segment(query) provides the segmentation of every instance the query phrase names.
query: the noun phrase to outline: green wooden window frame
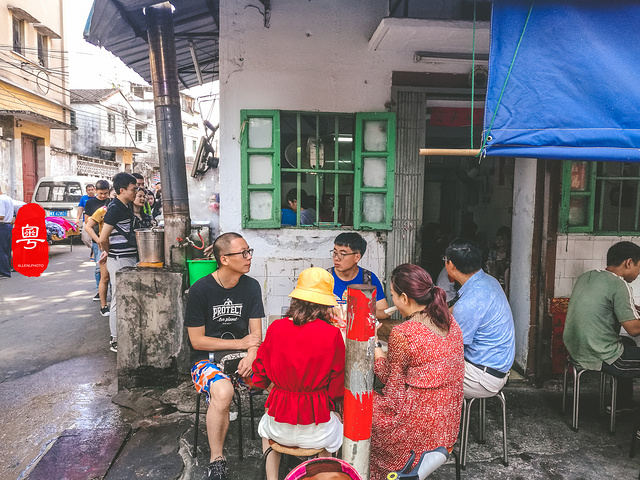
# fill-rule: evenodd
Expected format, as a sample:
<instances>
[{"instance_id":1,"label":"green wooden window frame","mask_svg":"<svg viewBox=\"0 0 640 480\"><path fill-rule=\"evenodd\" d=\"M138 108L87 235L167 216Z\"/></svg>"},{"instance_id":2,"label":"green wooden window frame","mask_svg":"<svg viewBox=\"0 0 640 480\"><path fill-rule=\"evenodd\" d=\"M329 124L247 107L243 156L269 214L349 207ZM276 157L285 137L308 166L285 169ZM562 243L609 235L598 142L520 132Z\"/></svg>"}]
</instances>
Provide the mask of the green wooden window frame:
<instances>
[{"instance_id":1,"label":"green wooden window frame","mask_svg":"<svg viewBox=\"0 0 640 480\"><path fill-rule=\"evenodd\" d=\"M597 235L640 235L640 166L621 162L564 161L562 168L562 195L559 224L559 232L564 233L587 233ZM621 174L616 172L633 165L637 172L633 174ZM616 188L618 193L614 195L611 190ZM627 221L632 218L632 225ZM623 197L625 210L623 214Z\"/></svg>"},{"instance_id":2,"label":"green wooden window frame","mask_svg":"<svg viewBox=\"0 0 640 480\"><path fill-rule=\"evenodd\" d=\"M354 182L353 199L353 229L390 230L392 223L394 188L396 119L394 113L384 112L345 114L341 113L285 112L297 116L297 144L301 146L300 129L300 116L331 116L335 118L337 132L338 117L348 117L354 120L353 169L344 169L335 159L333 169L317 169L318 161L310 168L302 168L299 153L296 168L283 168L281 160L280 110L241 110L241 171L242 193L242 228L281 228L281 212L280 208L282 189L281 174L286 173L297 175L297 198L300 198L300 176L309 173L315 176L316 192L320 192L320 186L324 175L335 175L334 186L334 199L338 198L338 175L353 175ZM264 128L265 120L271 123L271 142L261 146L250 145L251 128ZM257 155L263 169L265 160L271 161L272 176L266 183L264 178L257 179L252 173L252 161ZM369 165L378 169L383 166L386 173L384 180L367 174ZM313 224L320 227L338 228L338 209L334 208L334 221ZM252 210L252 203L259 197L263 208ZM300 226L300 209L297 213L297 227L308 228L313 225ZM319 212L320 194L316 198L315 211ZM379 132L384 132L387 141L381 142ZM336 135L334 152L338 151L338 139ZM316 140L320 136L316 130ZM263 207L270 203L270 208Z\"/></svg>"},{"instance_id":3,"label":"green wooden window frame","mask_svg":"<svg viewBox=\"0 0 640 480\"><path fill-rule=\"evenodd\" d=\"M281 187L280 182L280 116L278 111L272 110L241 110L241 161L242 207L242 224L244 228L279 228L281 215L280 208ZM265 124L271 121L271 136L269 145L250 146L251 128L260 129L259 123ZM252 159L271 162L272 174L271 179L255 178L252 171ZM268 217L262 214L263 218L252 218L251 213L253 208L254 213L259 209L255 206L261 201L270 201L271 203L270 213Z\"/></svg>"}]
</instances>

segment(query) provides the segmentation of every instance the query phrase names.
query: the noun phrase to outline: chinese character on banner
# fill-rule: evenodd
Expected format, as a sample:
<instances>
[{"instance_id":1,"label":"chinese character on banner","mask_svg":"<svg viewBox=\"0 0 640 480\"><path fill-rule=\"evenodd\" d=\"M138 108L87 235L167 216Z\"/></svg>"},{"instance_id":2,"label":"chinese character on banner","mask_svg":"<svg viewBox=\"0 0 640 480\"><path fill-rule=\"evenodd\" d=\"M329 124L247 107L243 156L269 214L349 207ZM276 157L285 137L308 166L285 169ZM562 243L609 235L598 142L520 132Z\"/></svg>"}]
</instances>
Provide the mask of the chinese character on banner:
<instances>
[{"instance_id":1,"label":"chinese character on banner","mask_svg":"<svg viewBox=\"0 0 640 480\"><path fill-rule=\"evenodd\" d=\"M13 268L18 272L26 276L32 277L41 275L48 266L49 259L48 254L49 246L47 242L47 238L45 222L45 211L41 206L34 203L29 203L20 208L18 212L12 234Z\"/></svg>"}]
</instances>

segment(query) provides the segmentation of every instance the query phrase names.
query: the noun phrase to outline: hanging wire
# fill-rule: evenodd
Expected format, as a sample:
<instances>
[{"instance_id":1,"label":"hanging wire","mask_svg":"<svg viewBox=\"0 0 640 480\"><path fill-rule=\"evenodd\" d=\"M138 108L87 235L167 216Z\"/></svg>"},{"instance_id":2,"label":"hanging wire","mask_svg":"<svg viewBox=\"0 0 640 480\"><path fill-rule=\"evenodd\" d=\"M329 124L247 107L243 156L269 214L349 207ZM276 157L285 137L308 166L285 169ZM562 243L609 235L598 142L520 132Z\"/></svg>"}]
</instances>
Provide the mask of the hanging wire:
<instances>
[{"instance_id":1,"label":"hanging wire","mask_svg":"<svg viewBox=\"0 0 640 480\"><path fill-rule=\"evenodd\" d=\"M511 74L512 69L516 59L518 51L524 36L532 11L535 2L532 0L527 17L524 24L520 37L518 42L506 77L497 103L489 126L486 132L483 136L483 141L479 153L475 156L484 156L483 152L486 147L487 140L489 136L499 108L506 86Z\"/></svg>"}]
</instances>

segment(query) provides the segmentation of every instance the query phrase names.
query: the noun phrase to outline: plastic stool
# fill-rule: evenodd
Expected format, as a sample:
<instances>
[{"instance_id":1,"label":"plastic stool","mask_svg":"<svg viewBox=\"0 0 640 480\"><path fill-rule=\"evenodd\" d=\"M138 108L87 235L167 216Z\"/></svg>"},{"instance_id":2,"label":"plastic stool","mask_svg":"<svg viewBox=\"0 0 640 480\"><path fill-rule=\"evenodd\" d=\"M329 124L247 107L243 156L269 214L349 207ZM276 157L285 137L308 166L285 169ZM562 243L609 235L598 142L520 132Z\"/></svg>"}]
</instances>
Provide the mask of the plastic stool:
<instances>
[{"instance_id":1,"label":"plastic stool","mask_svg":"<svg viewBox=\"0 0 640 480\"><path fill-rule=\"evenodd\" d=\"M460 464L462 469L466 469L466 461L468 446L470 414L472 404L475 400L479 400L478 437L478 443L485 443L486 415L486 402L487 398L492 398L496 397L500 399L502 406L503 434L503 464L508 467L507 431L506 433L506 401L503 392L499 391L494 397L463 399L462 422L462 436L460 446Z\"/></svg>"}]
</instances>

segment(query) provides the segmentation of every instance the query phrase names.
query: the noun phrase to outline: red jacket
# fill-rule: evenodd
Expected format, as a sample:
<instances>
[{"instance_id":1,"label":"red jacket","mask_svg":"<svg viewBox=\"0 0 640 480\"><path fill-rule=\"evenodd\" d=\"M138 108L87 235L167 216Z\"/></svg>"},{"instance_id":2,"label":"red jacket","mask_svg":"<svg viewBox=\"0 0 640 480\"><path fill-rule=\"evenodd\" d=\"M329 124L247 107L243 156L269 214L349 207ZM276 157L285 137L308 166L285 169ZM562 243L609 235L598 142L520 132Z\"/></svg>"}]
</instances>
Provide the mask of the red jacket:
<instances>
[{"instance_id":1,"label":"red jacket","mask_svg":"<svg viewBox=\"0 0 640 480\"><path fill-rule=\"evenodd\" d=\"M340 330L319 319L297 326L288 317L274 321L269 327L264 341L258 349L257 356L252 366L253 372L252 380L259 388L267 388L273 381L274 387L270 393L265 406L269 415L275 418L277 422L295 425L304 425L326 423L330 418L330 412L334 407L334 401L344 396L344 379L345 347Z\"/></svg>"}]
</instances>

